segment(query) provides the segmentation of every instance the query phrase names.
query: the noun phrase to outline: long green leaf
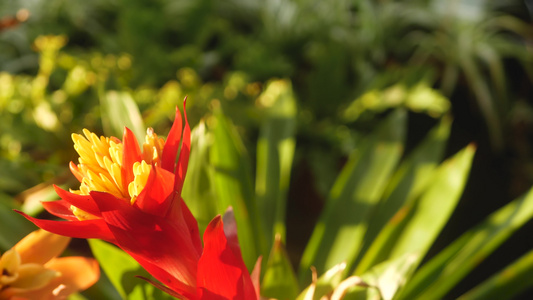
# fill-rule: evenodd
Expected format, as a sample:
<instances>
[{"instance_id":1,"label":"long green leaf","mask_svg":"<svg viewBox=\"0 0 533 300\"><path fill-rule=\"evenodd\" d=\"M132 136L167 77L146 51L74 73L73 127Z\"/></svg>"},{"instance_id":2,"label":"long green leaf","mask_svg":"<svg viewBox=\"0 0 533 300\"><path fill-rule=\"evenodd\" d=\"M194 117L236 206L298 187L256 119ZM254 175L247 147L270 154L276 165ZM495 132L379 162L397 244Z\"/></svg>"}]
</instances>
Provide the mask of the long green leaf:
<instances>
[{"instance_id":1,"label":"long green leaf","mask_svg":"<svg viewBox=\"0 0 533 300\"><path fill-rule=\"evenodd\" d=\"M500 245L516 230L533 217L533 188L527 194L513 201L489 216L486 220L464 234L422 267L408 284L401 295L403 299L410 299L427 296L439 298L443 296L456 284Z\"/></svg>"},{"instance_id":2,"label":"long green leaf","mask_svg":"<svg viewBox=\"0 0 533 300\"><path fill-rule=\"evenodd\" d=\"M335 266L327 271L308 287L304 289L296 299L297 300L305 300L310 290L312 285L314 285L313 300L320 300L324 296L329 294L339 285L343 278L344 271L346 267L346 263L342 263Z\"/></svg>"},{"instance_id":3,"label":"long green leaf","mask_svg":"<svg viewBox=\"0 0 533 300\"><path fill-rule=\"evenodd\" d=\"M361 245L372 210L381 198L386 185L402 153L405 131L406 113L402 110L397 110L390 115L381 126L364 141L353 153L334 184L322 214L303 255L300 266L301 281L305 282L311 266L315 266L319 274L339 263L345 261L349 270Z\"/></svg>"},{"instance_id":4,"label":"long green leaf","mask_svg":"<svg viewBox=\"0 0 533 300\"><path fill-rule=\"evenodd\" d=\"M465 294L458 298L460 300L488 300L509 299L529 288L533 287L533 251L530 251L524 255L501 271L488 279Z\"/></svg>"},{"instance_id":5,"label":"long green leaf","mask_svg":"<svg viewBox=\"0 0 533 300\"><path fill-rule=\"evenodd\" d=\"M204 122L202 121L192 130L191 137L191 150L186 178L183 187L182 196L187 205L197 220L200 232L203 233L208 224L218 212L217 207L217 200L214 193L212 183L210 179L209 149L212 145L212 136L208 133Z\"/></svg>"},{"instance_id":6,"label":"long green leaf","mask_svg":"<svg viewBox=\"0 0 533 300\"><path fill-rule=\"evenodd\" d=\"M283 80L277 80L269 83L266 89L259 97L259 102L266 106L265 110L265 117L263 121L257 147L256 192L256 199L258 208L261 213L261 219L269 248L275 237L279 235L282 241L285 242L285 229L286 195L288 189L295 144L294 136L295 128L296 104L289 81Z\"/></svg>"},{"instance_id":7,"label":"long green leaf","mask_svg":"<svg viewBox=\"0 0 533 300\"><path fill-rule=\"evenodd\" d=\"M150 276L137 262L122 250L112 245L100 240L90 239L89 244L95 257L99 262L103 270L115 288L123 299L135 300L150 299L148 300L165 299L173 299L172 297L157 289L147 282L135 277L137 275L150 278Z\"/></svg>"},{"instance_id":8,"label":"long green leaf","mask_svg":"<svg viewBox=\"0 0 533 300\"><path fill-rule=\"evenodd\" d=\"M394 259L410 253L418 254L419 260L415 265L416 266L426 253L446 223L460 198L468 176L475 149L474 145L469 145L451 158L445 161L439 168L433 178L430 186L419 199L412 204L405 207L404 218L401 225L396 227L401 231L395 236L394 243L390 249L389 259Z\"/></svg>"},{"instance_id":9,"label":"long green leaf","mask_svg":"<svg viewBox=\"0 0 533 300\"><path fill-rule=\"evenodd\" d=\"M261 295L264 297L273 298L281 300L285 299L290 300L294 299L298 295L299 289L297 279L286 251L280 237L277 237L272 248L264 273L263 279L261 282Z\"/></svg>"},{"instance_id":10,"label":"long green leaf","mask_svg":"<svg viewBox=\"0 0 533 300\"><path fill-rule=\"evenodd\" d=\"M127 92L109 91L102 96L100 98L102 113L102 121L106 135L110 135L118 137L122 137L124 127L128 127L140 141L144 140L146 130L138 107L131 95Z\"/></svg>"},{"instance_id":11,"label":"long green leaf","mask_svg":"<svg viewBox=\"0 0 533 300\"><path fill-rule=\"evenodd\" d=\"M250 163L246 154L244 146L238 134L232 124L228 121L219 108L216 108L212 119L208 122L209 130L212 134L214 139L213 144L210 149L210 161L212 166L211 179L213 181L215 194L217 198L217 209L218 213L223 214L229 206L233 207L238 230L238 236L242 252L243 258L249 270L253 267L257 259L260 254L266 254L268 250L262 250L264 236L260 230L260 225L255 204L251 178Z\"/></svg>"},{"instance_id":12,"label":"long green leaf","mask_svg":"<svg viewBox=\"0 0 533 300\"><path fill-rule=\"evenodd\" d=\"M406 255L396 258L390 261L381 262L381 263L377 265L361 276L362 280L372 288L366 290L368 299L372 299L372 296L376 294L376 288L379 292L379 299L388 300L392 300L397 292L406 282L409 274L413 272L419 259L416 254L406 254ZM348 291L347 299L350 299L350 294ZM358 291L353 294L360 294L362 291Z\"/></svg>"},{"instance_id":13,"label":"long green leaf","mask_svg":"<svg viewBox=\"0 0 533 300\"><path fill-rule=\"evenodd\" d=\"M388 253L386 250L391 248L383 245L390 240L389 236L385 237L391 230L386 230L380 231L385 225L402 206L415 200L427 187L430 183L433 176L442 157L450 131L451 125L451 118L443 118L439 125L432 130L427 137L402 163L391 179L387 187L384 198L379 205L369 224L369 228L366 234L362 252L361 253L365 255L357 265L355 274L363 274L371 267L378 263L387 259Z\"/></svg>"}]
</instances>

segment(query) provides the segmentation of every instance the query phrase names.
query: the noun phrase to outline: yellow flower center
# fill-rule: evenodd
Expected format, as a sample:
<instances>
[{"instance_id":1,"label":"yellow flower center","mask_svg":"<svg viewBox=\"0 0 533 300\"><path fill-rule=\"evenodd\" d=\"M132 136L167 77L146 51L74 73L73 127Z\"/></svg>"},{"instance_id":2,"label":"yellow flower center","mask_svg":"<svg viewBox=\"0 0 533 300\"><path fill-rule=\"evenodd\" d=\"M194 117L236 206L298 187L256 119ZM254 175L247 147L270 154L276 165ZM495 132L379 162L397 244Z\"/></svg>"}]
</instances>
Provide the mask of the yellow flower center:
<instances>
[{"instance_id":1,"label":"yellow flower center","mask_svg":"<svg viewBox=\"0 0 533 300\"><path fill-rule=\"evenodd\" d=\"M100 137L86 129L83 129L84 136L77 134L73 134L74 147L80 156L76 174L81 183L79 190L71 190L72 193L83 195L89 195L90 191L98 191L107 192L119 198L129 199L132 205L146 184L152 164L159 165L165 140L157 136L154 132L152 128L148 128L146 137L142 147L142 161L134 163L133 168L134 179L131 182L123 183L122 178L122 173L123 145L121 141L113 137ZM78 219L83 220L92 219L96 217L72 205L71 210Z\"/></svg>"}]
</instances>

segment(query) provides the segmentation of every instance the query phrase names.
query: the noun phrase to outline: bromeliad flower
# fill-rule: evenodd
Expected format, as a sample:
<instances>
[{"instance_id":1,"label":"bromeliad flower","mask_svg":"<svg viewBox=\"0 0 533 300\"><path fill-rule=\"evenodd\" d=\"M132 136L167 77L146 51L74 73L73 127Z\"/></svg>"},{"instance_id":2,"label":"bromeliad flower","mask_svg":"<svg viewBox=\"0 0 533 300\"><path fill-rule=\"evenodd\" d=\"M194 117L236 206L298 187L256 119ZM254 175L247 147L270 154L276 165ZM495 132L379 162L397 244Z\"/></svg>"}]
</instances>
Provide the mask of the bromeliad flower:
<instances>
[{"instance_id":1,"label":"bromeliad flower","mask_svg":"<svg viewBox=\"0 0 533 300\"><path fill-rule=\"evenodd\" d=\"M2 254L0 261L0 299L34 299L42 300L65 299L70 294L87 288L96 283L100 275L97 261L91 258L79 257L65 257L57 258L64 250L70 241L70 238L53 234L42 230L38 230L31 233L20 241L11 249Z\"/></svg>"},{"instance_id":2,"label":"bromeliad flower","mask_svg":"<svg viewBox=\"0 0 533 300\"><path fill-rule=\"evenodd\" d=\"M214 218L204 236L205 248L202 248L197 222L181 197L181 193L188 163L190 147L190 128L185 114L185 126L183 126L180 112L176 109L176 117L166 140L158 136L149 128L144 143L140 147L133 133L126 127L122 139L99 137L85 129L84 136L73 134L74 147L80 156L78 164L70 163L71 171L81 183L79 190L66 191L56 187L56 191L62 200L43 203L44 208L52 214L67 220L67 222L36 219L22 214L38 226L50 232L77 238L97 238L116 244L139 262L148 272L183 299L212 299L205 294L220 295L231 294L244 284L248 286L250 278L239 254L228 257L228 253L235 253L239 243L229 242L224 234L220 218ZM213 276L202 267L202 262L218 260L222 268L215 270L219 276ZM246 294L234 294L239 299L253 299L257 297L252 286L245 289ZM220 280L230 280L234 284L219 285ZM218 249L219 253L208 249Z\"/></svg>"}]
</instances>

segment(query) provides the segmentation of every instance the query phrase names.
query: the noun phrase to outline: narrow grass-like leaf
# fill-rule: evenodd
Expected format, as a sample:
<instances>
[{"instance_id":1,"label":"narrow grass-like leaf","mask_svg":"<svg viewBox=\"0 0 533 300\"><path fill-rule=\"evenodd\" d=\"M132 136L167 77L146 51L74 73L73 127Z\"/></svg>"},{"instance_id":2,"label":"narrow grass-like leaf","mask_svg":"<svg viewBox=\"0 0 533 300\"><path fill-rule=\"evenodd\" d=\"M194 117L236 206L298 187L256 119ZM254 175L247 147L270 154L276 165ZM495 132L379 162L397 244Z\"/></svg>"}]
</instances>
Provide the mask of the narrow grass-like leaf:
<instances>
[{"instance_id":1,"label":"narrow grass-like leaf","mask_svg":"<svg viewBox=\"0 0 533 300\"><path fill-rule=\"evenodd\" d=\"M260 230L260 224L254 200L250 162L246 154L244 146L238 134L232 124L228 121L219 108L215 108L212 118L208 123L209 130L212 134L214 139L209 155L212 167L211 178L213 182L214 190L217 199L218 213L223 214L229 206L233 207L235 217L238 229L238 236L244 260L249 270L253 267L260 253L265 254L269 251L262 248L264 236Z\"/></svg>"},{"instance_id":2,"label":"narrow grass-like leaf","mask_svg":"<svg viewBox=\"0 0 533 300\"><path fill-rule=\"evenodd\" d=\"M454 209L461 195L467 180L472 160L475 152L475 148L472 144L465 148L446 161L441 165L432 179L432 183L418 200L404 208L406 212L402 212L405 217L397 227L399 230L393 236L393 244L390 246L389 259L394 259L410 253L417 254L420 261L426 253L446 223ZM420 262L418 261L415 266Z\"/></svg>"},{"instance_id":3,"label":"narrow grass-like leaf","mask_svg":"<svg viewBox=\"0 0 533 300\"><path fill-rule=\"evenodd\" d=\"M427 263L417 272L401 294L402 299L408 299L430 297L441 298L456 284L500 245L516 230L533 217L533 188L527 194L513 201L492 214L483 222L461 236Z\"/></svg>"},{"instance_id":4,"label":"narrow grass-like leaf","mask_svg":"<svg viewBox=\"0 0 533 300\"><path fill-rule=\"evenodd\" d=\"M263 279L261 282L261 295L264 297L273 298L281 300L292 300L298 295L299 289L297 279L286 251L279 235L275 240L265 269Z\"/></svg>"},{"instance_id":5,"label":"narrow grass-like leaf","mask_svg":"<svg viewBox=\"0 0 533 300\"><path fill-rule=\"evenodd\" d=\"M348 271L361 246L371 213L382 196L386 185L403 151L403 142L405 134L406 113L402 110L397 110L392 113L377 130L370 135L351 155L349 160L338 177L332 189L323 212L314 231L303 255L300 266L301 283L308 280L309 268L314 265L320 274L321 273L339 263L346 262Z\"/></svg>"},{"instance_id":6,"label":"narrow grass-like leaf","mask_svg":"<svg viewBox=\"0 0 533 300\"><path fill-rule=\"evenodd\" d=\"M487 300L510 299L516 295L533 286L533 251L530 251L524 255L501 271L458 298L460 300Z\"/></svg>"},{"instance_id":7,"label":"narrow grass-like leaf","mask_svg":"<svg viewBox=\"0 0 533 300\"><path fill-rule=\"evenodd\" d=\"M341 281L342 281L344 272L346 267L346 263L342 263L335 266L327 271L321 276L317 280L317 281L312 283L314 291L312 292L313 300L320 300L324 296L330 294ZM297 300L307 300L306 298L312 286L308 286L308 287L304 289L296 299Z\"/></svg>"},{"instance_id":8,"label":"narrow grass-like leaf","mask_svg":"<svg viewBox=\"0 0 533 300\"><path fill-rule=\"evenodd\" d=\"M408 278L408 275L412 273L416 267L419 257L415 254L407 254L403 256L390 261L383 262L377 265L361 276L361 277L366 284L378 289L382 300L392 300L397 292L406 282ZM374 293L373 289L368 291Z\"/></svg>"},{"instance_id":9,"label":"narrow grass-like leaf","mask_svg":"<svg viewBox=\"0 0 533 300\"><path fill-rule=\"evenodd\" d=\"M143 141L146 131L139 109L135 102L128 92L109 91L102 96L100 98L102 113L102 120L106 136L115 136L121 138L125 126L129 128L136 136L139 141Z\"/></svg>"},{"instance_id":10,"label":"narrow grass-like leaf","mask_svg":"<svg viewBox=\"0 0 533 300\"><path fill-rule=\"evenodd\" d=\"M376 243L376 236L386 235L389 231L381 231L386 224L402 206L415 200L424 190L430 183L433 176L442 157L450 131L451 125L451 118L446 117L441 120L440 124L431 131L428 136L402 163L391 179L385 193L384 198L379 204L369 224L369 228L366 234L362 252L360 253L365 255L357 265L355 274L363 274L371 267L378 263L387 259L387 256L381 255L385 247L382 243L387 242L389 238L380 237Z\"/></svg>"},{"instance_id":11,"label":"narrow grass-like leaf","mask_svg":"<svg viewBox=\"0 0 533 300\"><path fill-rule=\"evenodd\" d=\"M217 209L217 200L214 194L212 184L210 180L209 148L212 144L212 136L207 132L205 124L202 120L192 131L191 136L191 150L186 178L183 186L182 197L198 222L200 232L203 233L208 224L214 216L220 213Z\"/></svg>"},{"instance_id":12,"label":"narrow grass-like leaf","mask_svg":"<svg viewBox=\"0 0 533 300\"><path fill-rule=\"evenodd\" d=\"M95 257L99 262L101 267L115 288L123 299L135 300L150 299L173 299L173 298L159 290L150 284L134 276L151 277L137 262L122 250L112 245L100 240L90 239L89 244Z\"/></svg>"},{"instance_id":13,"label":"narrow grass-like leaf","mask_svg":"<svg viewBox=\"0 0 533 300\"><path fill-rule=\"evenodd\" d=\"M266 89L258 98L258 102L265 106L264 110L265 116L263 121L257 146L256 193L256 198L258 209L261 213L261 219L264 232L267 238L268 248L274 240L274 236L280 236L281 241L285 242L285 229L286 195L288 189L295 145L294 134L295 128L296 105L289 80L277 80L269 83Z\"/></svg>"}]
</instances>

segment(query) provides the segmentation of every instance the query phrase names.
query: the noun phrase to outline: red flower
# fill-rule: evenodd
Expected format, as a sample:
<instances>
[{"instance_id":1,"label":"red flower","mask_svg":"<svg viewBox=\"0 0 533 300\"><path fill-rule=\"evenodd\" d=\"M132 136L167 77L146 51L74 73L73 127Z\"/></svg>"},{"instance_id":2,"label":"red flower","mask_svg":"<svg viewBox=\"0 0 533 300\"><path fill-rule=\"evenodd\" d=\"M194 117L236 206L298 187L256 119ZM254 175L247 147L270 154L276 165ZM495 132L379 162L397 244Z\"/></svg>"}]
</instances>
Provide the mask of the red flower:
<instances>
[{"instance_id":1,"label":"red flower","mask_svg":"<svg viewBox=\"0 0 533 300\"><path fill-rule=\"evenodd\" d=\"M43 203L44 208L51 213L68 221L56 221L36 219L19 212L39 227L57 234L79 238L98 238L117 245L139 262L148 272L165 285L177 296L186 299L258 299L257 295L243 261L235 235L225 235L220 217L216 217L209 225L204 235L204 249L201 242L196 221L181 197L181 193L188 163L190 147L190 129L185 115L185 124L182 137L182 121L180 113L176 109L176 118L167 138L166 142L149 129L141 149L133 133L125 127L123 139L99 137L85 129L84 136L73 134L76 151L80 154L78 166L71 162L70 169L81 183L79 190L66 191L55 187L62 200ZM176 164L176 160L181 141L181 150Z\"/></svg>"}]
</instances>

